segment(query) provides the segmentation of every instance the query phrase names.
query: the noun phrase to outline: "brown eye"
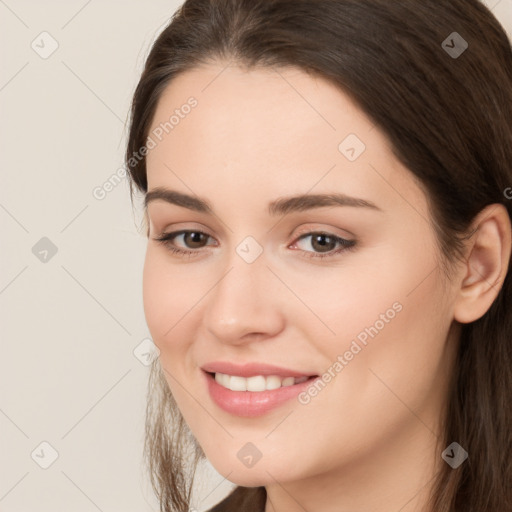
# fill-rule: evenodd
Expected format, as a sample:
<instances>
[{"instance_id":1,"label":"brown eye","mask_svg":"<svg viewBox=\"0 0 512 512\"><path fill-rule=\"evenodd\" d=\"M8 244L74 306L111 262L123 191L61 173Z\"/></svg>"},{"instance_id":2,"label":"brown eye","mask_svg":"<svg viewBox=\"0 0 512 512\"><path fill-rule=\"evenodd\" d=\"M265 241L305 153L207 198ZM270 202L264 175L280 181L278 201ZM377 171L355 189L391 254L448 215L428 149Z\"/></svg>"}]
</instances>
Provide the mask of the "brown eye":
<instances>
[{"instance_id":1,"label":"brown eye","mask_svg":"<svg viewBox=\"0 0 512 512\"><path fill-rule=\"evenodd\" d=\"M181 255L187 255L189 258L199 253L201 248L208 245L207 242L211 236L200 231L185 230L168 233L163 233L160 237L153 239L162 244L172 252ZM175 243L177 238L179 243Z\"/></svg>"},{"instance_id":2,"label":"brown eye","mask_svg":"<svg viewBox=\"0 0 512 512\"><path fill-rule=\"evenodd\" d=\"M190 231L183 233L183 240L185 244L188 248L198 248L203 247L202 243L207 241L208 237L205 233L199 232Z\"/></svg>"},{"instance_id":3,"label":"brown eye","mask_svg":"<svg viewBox=\"0 0 512 512\"><path fill-rule=\"evenodd\" d=\"M329 235L323 234L312 234L311 245L317 252L327 252L333 250L337 244L337 240L333 237Z\"/></svg>"},{"instance_id":4,"label":"brown eye","mask_svg":"<svg viewBox=\"0 0 512 512\"><path fill-rule=\"evenodd\" d=\"M345 250L353 248L356 244L355 240L348 240L332 234L319 232L310 232L299 237L295 244L298 246L307 257L320 257L318 258L333 256ZM308 245L314 250L309 250L305 247L300 247L300 245L304 240L310 238L309 244L303 244Z\"/></svg>"}]
</instances>

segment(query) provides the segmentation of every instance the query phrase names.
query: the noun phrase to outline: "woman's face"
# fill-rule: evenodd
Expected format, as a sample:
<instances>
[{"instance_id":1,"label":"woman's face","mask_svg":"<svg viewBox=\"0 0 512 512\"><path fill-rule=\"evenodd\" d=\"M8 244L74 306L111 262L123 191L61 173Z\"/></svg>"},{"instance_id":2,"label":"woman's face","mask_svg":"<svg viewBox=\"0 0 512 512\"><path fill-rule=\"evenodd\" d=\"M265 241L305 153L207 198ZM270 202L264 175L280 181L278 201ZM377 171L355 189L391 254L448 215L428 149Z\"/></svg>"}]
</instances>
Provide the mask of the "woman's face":
<instances>
[{"instance_id":1,"label":"woman's face","mask_svg":"<svg viewBox=\"0 0 512 512\"><path fill-rule=\"evenodd\" d=\"M148 139L148 193L159 188L192 197L180 204L157 197L148 201L149 236L143 278L145 316L169 385L184 418L213 466L235 484L251 486L302 479L349 467L355 479L358 468L367 477L392 455L400 465L408 457L427 457L427 449L435 442L456 340L451 329L455 290L444 281L426 199L409 171L398 162L382 132L343 93L325 81L295 69L245 71L238 67L218 63L191 70L174 79L161 96ZM264 392L226 390L202 369L212 362L272 364L291 371L291 375L319 376L307 382ZM252 379L229 379L236 386L267 384L266 372L257 368ZM187 230L164 243L154 240L163 234ZM346 196L345 205L321 197L334 194ZM239 377L236 368L224 372ZM200 208L199 198L212 209ZM173 247L189 253L172 253ZM311 199L291 200L306 195Z\"/></svg>"}]
</instances>

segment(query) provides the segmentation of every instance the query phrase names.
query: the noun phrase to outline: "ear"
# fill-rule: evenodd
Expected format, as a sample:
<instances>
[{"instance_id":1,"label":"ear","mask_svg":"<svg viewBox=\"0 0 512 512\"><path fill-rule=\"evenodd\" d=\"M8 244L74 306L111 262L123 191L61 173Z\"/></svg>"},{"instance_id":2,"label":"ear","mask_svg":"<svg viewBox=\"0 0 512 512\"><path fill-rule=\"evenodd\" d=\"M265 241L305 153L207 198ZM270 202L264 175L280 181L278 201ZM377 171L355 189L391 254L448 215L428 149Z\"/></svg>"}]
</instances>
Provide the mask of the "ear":
<instances>
[{"instance_id":1,"label":"ear","mask_svg":"<svg viewBox=\"0 0 512 512\"><path fill-rule=\"evenodd\" d=\"M475 321L485 314L496 298L504 282L507 272L511 254L511 246L512 230L510 218L504 205L496 203L487 206L477 215L472 224L472 230L476 230L469 240L468 255L463 268L463 278L454 305L454 319L461 323L467 323Z\"/></svg>"}]
</instances>

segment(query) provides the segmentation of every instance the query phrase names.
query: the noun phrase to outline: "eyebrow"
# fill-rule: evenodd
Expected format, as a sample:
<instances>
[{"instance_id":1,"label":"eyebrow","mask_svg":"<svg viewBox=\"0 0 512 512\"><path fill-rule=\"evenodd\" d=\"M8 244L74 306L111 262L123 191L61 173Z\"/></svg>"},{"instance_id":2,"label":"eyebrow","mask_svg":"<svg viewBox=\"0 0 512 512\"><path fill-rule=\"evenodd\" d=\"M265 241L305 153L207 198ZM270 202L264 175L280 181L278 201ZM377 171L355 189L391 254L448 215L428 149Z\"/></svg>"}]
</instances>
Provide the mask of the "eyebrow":
<instances>
[{"instance_id":1,"label":"eyebrow","mask_svg":"<svg viewBox=\"0 0 512 512\"><path fill-rule=\"evenodd\" d=\"M283 215L293 212L299 212L321 207L338 206L346 206L367 208L382 212L382 209L370 201L360 198L353 197L340 193L333 193L329 194L304 194L279 198L268 204L268 213L272 216ZM148 204L154 201L159 200L195 211L200 213L213 214L213 209L211 205L207 200L180 192L160 187L156 187L146 193L144 201L144 207L147 208Z\"/></svg>"}]
</instances>

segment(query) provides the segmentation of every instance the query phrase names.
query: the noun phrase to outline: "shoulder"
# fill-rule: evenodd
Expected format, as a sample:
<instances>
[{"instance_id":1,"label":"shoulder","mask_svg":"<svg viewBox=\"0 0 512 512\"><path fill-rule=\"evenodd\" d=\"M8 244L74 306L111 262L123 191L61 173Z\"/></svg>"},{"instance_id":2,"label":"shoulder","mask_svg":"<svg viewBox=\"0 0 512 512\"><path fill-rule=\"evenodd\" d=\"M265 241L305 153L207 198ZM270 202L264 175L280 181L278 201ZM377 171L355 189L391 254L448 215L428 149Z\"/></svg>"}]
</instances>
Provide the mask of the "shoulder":
<instances>
[{"instance_id":1,"label":"shoulder","mask_svg":"<svg viewBox=\"0 0 512 512\"><path fill-rule=\"evenodd\" d=\"M219 503L206 512L264 512L266 500L266 492L265 487L249 487L237 486L230 494Z\"/></svg>"}]
</instances>

